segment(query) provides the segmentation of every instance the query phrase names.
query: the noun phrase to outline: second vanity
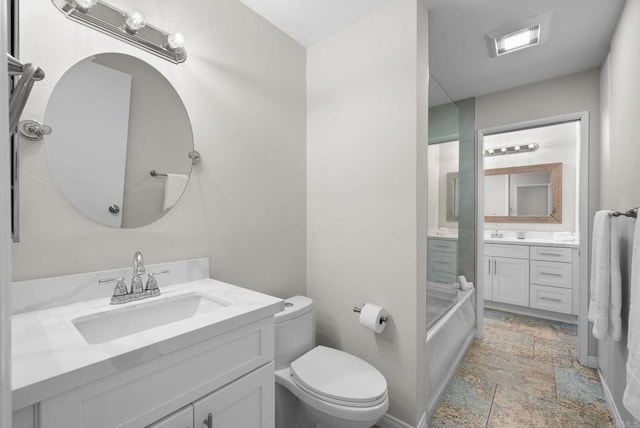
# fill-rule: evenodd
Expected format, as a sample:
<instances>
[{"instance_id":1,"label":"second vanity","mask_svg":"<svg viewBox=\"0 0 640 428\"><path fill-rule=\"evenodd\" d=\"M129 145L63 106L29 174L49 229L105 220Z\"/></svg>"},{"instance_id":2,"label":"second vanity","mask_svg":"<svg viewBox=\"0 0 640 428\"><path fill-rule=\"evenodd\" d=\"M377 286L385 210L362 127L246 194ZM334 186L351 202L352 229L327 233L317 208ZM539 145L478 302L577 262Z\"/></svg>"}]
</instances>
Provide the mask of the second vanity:
<instances>
[{"instance_id":1,"label":"second vanity","mask_svg":"<svg viewBox=\"0 0 640 428\"><path fill-rule=\"evenodd\" d=\"M39 303L43 308L15 314L13 318L13 403L15 428L29 428L196 427L274 426L274 342L273 315L283 309L283 300L208 278L208 260L198 260L172 264L173 285L163 285L171 280L158 281L162 295L150 299L119 305L109 305L109 289L104 297L56 306L48 296ZM15 284L18 310L27 308L23 294L37 289L46 290L47 281L57 281L59 287L66 281L78 289L92 283L99 277L121 275L117 272L98 272ZM158 268L167 269L166 263Z\"/></svg>"},{"instance_id":2,"label":"second vanity","mask_svg":"<svg viewBox=\"0 0 640 428\"><path fill-rule=\"evenodd\" d=\"M526 308L536 314L559 314L573 316L578 315L579 294L579 245L574 242L559 242L549 239L533 239L485 238L483 266L484 290L485 305L493 308L511 309Z\"/></svg>"}]
</instances>

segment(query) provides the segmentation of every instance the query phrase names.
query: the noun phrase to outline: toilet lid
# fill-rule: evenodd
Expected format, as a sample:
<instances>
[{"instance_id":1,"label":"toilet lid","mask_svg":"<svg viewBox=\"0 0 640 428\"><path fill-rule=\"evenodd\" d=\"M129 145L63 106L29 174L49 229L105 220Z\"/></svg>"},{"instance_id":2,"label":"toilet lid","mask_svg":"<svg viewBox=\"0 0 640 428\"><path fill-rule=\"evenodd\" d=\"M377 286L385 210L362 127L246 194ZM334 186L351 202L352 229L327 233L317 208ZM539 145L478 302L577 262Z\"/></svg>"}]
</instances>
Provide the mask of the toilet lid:
<instances>
[{"instance_id":1,"label":"toilet lid","mask_svg":"<svg viewBox=\"0 0 640 428\"><path fill-rule=\"evenodd\" d=\"M375 404L384 398L387 392L387 382L383 375L374 367L368 363L348 353L323 346L318 346L291 363L291 373L293 381L301 387L318 396L332 402L338 402L357 406L364 404Z\"/></svg>"}]
</instances>

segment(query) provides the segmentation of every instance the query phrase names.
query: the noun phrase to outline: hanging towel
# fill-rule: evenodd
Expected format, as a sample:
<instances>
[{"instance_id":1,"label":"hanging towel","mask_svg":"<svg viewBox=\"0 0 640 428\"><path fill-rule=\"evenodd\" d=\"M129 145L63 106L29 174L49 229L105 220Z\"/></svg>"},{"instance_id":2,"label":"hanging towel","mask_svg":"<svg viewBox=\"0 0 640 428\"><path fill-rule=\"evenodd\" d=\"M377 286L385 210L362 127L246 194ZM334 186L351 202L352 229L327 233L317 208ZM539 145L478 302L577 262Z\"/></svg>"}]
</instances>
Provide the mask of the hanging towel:
<instances>
[{"instance_id":1,"label":"hanging towel","mask_svg":"<svg viewBox=\"0 0 640 428\"><path fill-rule=\"evenodd\" d=\"M611 238L610 243L610 291L608 317L608 334L611 339L619 342L622 338L622 320L621 316L622 298L622 286L620 256L620 244L618 230L618 221L610 216L610 234Z\"/></svg>"},{"instance_id":2,"label":"hanging towel","mask_svg":"<svg viewBox=\"0 0 640 428\"><path fill-rule=\"evenodd\" d=\"M186 186L189 178L187 175L180 174L176 174L168 173L165 182L164 194L163 211L167 210L174 206L177 201L180 197Z\"/></svg>"},{"instance_id":3,"label":"hanging towel","mask_svg":"<svg viewBox=\"0 0 640 428\"><path fill-rule=\"evenodd\" d=\"M623 403L626 408L636 419L640 419L640 218L636 221L633 245L631 267L630 290L630 300L629 319L627 344L628 350L628 357L626 367L626 386L623 397Z\"/></svg>"},{"instance_id":4,"label":"hanging towel","mask_svg":"<svg viewBox=\"0 0 640 428\"><path fill-rule=\"evenodd\" d=\"M594 221L592 243L592 256L590 286L590 301L588 313L588 319L593 322L593 336L600 340L606 340L608 332L608 316L610 285L610 263L611 259L610 248L610 220L609 211L599 211L595 213Z\"/></svg>"}]
</instances>

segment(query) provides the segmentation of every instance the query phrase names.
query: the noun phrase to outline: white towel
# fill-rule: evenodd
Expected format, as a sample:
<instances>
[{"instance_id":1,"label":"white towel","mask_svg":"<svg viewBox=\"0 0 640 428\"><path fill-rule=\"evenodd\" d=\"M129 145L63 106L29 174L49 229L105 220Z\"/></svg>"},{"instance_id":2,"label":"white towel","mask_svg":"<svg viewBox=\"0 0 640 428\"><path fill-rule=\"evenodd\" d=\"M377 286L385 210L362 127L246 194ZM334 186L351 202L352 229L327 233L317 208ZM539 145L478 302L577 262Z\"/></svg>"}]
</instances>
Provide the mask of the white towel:
<instances>
[{"instance_id":1,"label":"white towel","mask_svg":"<svg viewBox=\"0 0 640 428\"><path fill-rule=\"evenodd\" d=\"M593 336L600 340L606 340L608 332L608 315L610 287L610 263L611 259L610 246L610 220L609 211L599 211L595 213L592 242L592 256L590 286L590 301L588 313L588 319L593 322Z\"/></svg>"},{"instance_id":2,"label":"white towel","mask_svg":"<svg viewBox=\"0 0 640 428\"><path fill-rule=\"evenodd\" d=\"M164 195L163 208L163 212L173 207L180 197L182 193L186 187L189 177L186 175L180 174L176 174L168 173L165 182Z\"/></svg>"},{"instance_id":3,"label":"white towel","mask_svg":"<svg viewBox=\"0 0 640 428\"><path fill-rule=\"evenodd\" d=\"M626 367L626 386L623 397L623 402L626 408L636 419L640 419L640 218L636 221L632 254L630 288L630 299L629 320L627 344L628 350L628 357Z\"/></svg>"},{"instance_id":4,"label":"white towel","mask_svg":"<svg viewBox=\"0 0 640 428\"><path fill-rule=\"evenodd\" d=\"M610 245L610 292L608 317L609 315L608 332L609 336L615 341L620 341L622 338L622 319L621 315L622 299L622 284L620 258L620 243L618 231L618 221L610 216L610 234L611 238Z\"/></svg>"}]
</instances>

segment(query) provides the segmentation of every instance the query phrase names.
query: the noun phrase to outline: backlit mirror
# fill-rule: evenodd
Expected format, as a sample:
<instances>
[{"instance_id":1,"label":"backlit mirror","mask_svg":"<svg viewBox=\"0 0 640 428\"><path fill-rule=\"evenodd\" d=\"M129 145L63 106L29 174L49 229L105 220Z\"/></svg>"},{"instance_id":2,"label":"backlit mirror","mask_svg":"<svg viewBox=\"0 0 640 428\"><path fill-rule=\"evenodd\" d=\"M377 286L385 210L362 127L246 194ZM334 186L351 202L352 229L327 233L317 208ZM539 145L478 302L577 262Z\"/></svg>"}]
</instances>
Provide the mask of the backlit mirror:
<instances>
[{"instance_id":1,"label":"backlit mirror","mask_svg":"<svg viewBox=\"0 0 640 428\"><path fill-rule=\"evenodd\" d=\"M72 66L61 78L54 88L45 113L45 123L54 131L45 138L46 155L52 172L65 197L81 212L97 222L114 227L131 228L146 225L161 217L176 204L187 184L193 163L188 154L193 151L193 136L188 114L177 92L165 77L153 67L140 59L119 53L105 53L90 57Z\"/></svg>"},{"instance_id":2,"label":"backlit mirror","mask_svg":"<svg viewBox=\"0 0 640 428\"><path fill-rule=\"evenodd\" d=\"M485 222L490 223L562 223L562 163L547 164L502 168L489 169L485 170Z\"/></svg>"}]
</instances>

